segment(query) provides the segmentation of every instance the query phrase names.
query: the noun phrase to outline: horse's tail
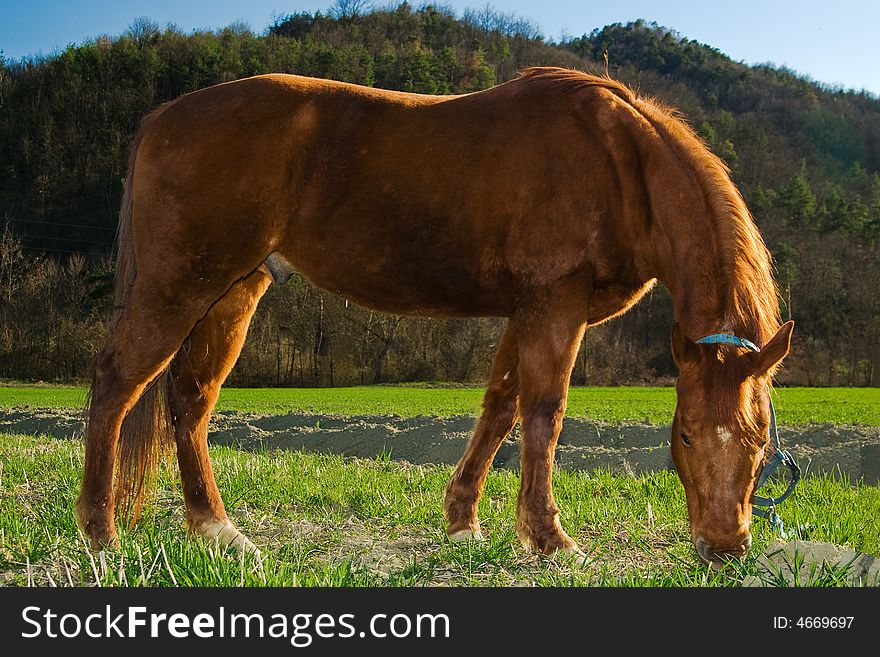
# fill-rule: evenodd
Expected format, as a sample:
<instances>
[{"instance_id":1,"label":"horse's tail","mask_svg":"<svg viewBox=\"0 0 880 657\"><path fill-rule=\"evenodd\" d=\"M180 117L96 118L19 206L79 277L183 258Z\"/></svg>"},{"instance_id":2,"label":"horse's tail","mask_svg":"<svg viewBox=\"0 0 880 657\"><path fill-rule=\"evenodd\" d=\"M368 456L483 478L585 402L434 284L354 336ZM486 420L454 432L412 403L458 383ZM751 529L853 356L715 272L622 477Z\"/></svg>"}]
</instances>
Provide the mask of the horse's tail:
<instances>
[{"instance_id":1,"label":"horse's tail","mask_svg":"<svg viewBox=\"0 0 880 657\"><path fill-rule=\"evenodd\" d=\"M170 405L175 391L167 367L150 384L123 420L117 449L116 498L117 507L132 526L140 517L146 498L154 495L160 461L171 453L175 440L175 425ZM128 164L126 183L121 206L117 234L115 272L114 324L128 303L137 275L132 236L133 190L137 155L142 139L157 116L162 112L162 107L145 117L134 141Z\"/></svg>"}]
</instances>

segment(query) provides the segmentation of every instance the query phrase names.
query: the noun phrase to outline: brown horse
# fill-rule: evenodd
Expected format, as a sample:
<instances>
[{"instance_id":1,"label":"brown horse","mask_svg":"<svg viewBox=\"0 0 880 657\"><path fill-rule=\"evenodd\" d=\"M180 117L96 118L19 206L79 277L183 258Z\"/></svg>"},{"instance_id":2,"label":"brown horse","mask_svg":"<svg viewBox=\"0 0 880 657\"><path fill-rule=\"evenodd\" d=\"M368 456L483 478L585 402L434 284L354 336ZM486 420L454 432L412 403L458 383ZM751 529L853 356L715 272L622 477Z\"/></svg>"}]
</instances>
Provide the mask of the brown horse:
<instances>
[{"instance_id":1,"label":"brown horse","mask_svg":"<svg viewBox=\"0 0 880 657\"><path fill-rule=\"evenodd\" d=\"M672 292L677 320L671 343L680 374L671 451L686 491L693 542L707 562L748 550L751 499L770 448L768 383L789 347L791 324L780 327L776 290L767 249L724 165L673 112L609 79L563 69L534 68L517 79L482 92L458 96L413 95L290 75L265 75L214 86L165 104L146 118L134 144L121 214L117 278L117 322L95 364L83 479L75 514L95 548L116 542L114 506L127 504L137 516L162 440L176 444L190 531L246 550L255 548L228 520L207 453L207 423L221 386L239 355L254 308L272 280L282 283L296 270L324 289L380 311L441 317L494 316L507 318L474 435L447 487L444 506L450 539L480 538L477 505L494 455L517 421L522 421L521 478L515 529L524 545L543 553L577 550L561 526L551 486L555 447L565 411L569 377L584 330L628 310L658 279ZM697 345L695 338L727 331L757 343L760 354L727 345Z\"/></svg>"}]
</instances>

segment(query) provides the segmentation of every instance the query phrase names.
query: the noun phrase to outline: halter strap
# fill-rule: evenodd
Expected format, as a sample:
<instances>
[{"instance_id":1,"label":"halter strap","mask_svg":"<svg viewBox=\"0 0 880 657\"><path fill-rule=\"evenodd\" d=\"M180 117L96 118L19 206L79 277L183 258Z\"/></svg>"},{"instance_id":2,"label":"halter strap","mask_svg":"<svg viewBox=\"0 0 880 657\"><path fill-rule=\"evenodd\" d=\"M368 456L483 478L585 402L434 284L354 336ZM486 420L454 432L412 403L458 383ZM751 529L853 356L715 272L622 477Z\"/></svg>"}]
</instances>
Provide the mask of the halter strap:
<instances>
[{"instance_id":1,"label":"halter strap","mask_svg":"<svg viewBox=\"0 0 880 657\"><path fill-rule=\"evenodd\" d=\"M779 533L784 535L784 526L782 520L776 511L776 506L784 501L793 491L801 477L801 470L791 454L787 451L782 449L779 437L776 416L772 398L768 391L770 407L770 425L769 429L774 448L774 454L762 470L758 479L756 490L765 484L775 472L779 465L783 464L789 468L791 476L787 489L777 498L770 498L754 495L752 503L753 507L752 511L753 515L768 519ZM754 352L761 351L753 342L732 334L718 333L705 336L695 342L705 344L730 344L748 349ZM756 507L767 507L767 510Z\"/></svg>"}]
</instances>

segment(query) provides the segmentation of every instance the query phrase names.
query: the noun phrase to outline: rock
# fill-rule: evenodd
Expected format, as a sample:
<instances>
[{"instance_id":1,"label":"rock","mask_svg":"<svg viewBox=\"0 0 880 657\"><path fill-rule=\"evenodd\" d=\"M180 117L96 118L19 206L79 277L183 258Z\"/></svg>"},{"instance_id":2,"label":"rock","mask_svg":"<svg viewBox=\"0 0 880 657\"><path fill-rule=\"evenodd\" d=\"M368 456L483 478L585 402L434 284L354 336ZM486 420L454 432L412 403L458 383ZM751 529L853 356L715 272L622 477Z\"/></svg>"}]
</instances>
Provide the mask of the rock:
<instances>
[{"instance_id":1,"label":"rock","mask_svg":"<svg viewBox=\"0 0 880 657\"><path fill-rule=\"evenodd\" d=\"M851 586L880 586L880 559L872 555L857 552L849 548L835 544L797 540L786 542L775 540L757 560L756 567L758 574L745 577L742 586L809 586L818 583L839 583Z\"/></svg>"}]
</instances>

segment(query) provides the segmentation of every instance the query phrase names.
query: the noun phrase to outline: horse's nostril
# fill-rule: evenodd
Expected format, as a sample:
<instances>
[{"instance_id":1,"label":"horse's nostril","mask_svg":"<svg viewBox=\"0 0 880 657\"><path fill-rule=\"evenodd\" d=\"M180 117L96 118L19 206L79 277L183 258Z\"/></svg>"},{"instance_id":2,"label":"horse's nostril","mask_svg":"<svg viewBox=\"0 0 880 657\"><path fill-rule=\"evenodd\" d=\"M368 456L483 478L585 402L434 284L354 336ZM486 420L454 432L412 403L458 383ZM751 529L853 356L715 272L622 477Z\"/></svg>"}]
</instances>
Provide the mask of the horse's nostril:
<instances>
[{"instance_id":1,"label":"horse's nostril","mask_svg":"<svg viewBox=\"0 0 880 657\"><path fill-rule=\"evenodd\" d=\"M703 538L698 536L694 541L694 545L696 550L698 554L705 562L710 563L712 560L711 553L711 549L708 543L705 542Z\"/></svg>"}]
</instances>

